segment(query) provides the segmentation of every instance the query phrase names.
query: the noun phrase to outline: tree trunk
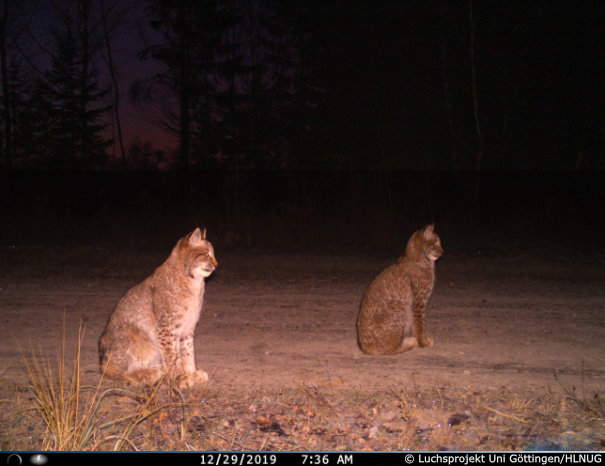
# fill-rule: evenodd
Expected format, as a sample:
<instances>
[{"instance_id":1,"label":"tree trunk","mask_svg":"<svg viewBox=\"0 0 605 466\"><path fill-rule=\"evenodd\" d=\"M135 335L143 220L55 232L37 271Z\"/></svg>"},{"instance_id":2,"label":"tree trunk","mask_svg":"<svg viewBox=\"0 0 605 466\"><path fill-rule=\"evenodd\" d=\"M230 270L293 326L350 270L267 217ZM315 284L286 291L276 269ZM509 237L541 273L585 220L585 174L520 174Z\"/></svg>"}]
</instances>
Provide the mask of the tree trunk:
<instances>
[{"instance_id":1,"label":"tree trunk","mask_svg":"<svg viewBox=\"0 0 605 466\"><path fill-rule=\"evenodd\" d=\"M442 2L439 6L440 28L440 37L443 87L445 110L446 108L446 114L450 136L450 148L452 160L452 169L458 169L458 162L457 151L459 146L457 142L459 135L454 122L454 114L449 80L448 65L448 53L446 45L445 30L445 23L444 19L445 15L444 9L445 7Z\"/></svg>"},{"instance_id":2,"label":"tree trunk","mask_svg":"<svg viewBox=\"0 0 605 466\"><path fill-rule=\"evenodd\" d=\"M183 2L179 2L178 11L179 30L180 72L180 87L179 91L180 109L180 142L179 161L182 168L187 168L189 164L190 146L190 112L191 86L190 37L191 33L187 18L188 14Z\"/></svg>"},{"instance_id":3,"label":"tree trunk","mask_svg":"<svg viewBox=\"0 0 605 466\"><path fill-rule=\"evenodd\" d=\"M6 37L9 12L8 4L9 0L3 0L2 5L2 16L0 19L0 70L2 79L3 105L4 131L4 144L5 166L9 167L13 165L12 130L10 99L10 92L7 53Z\"/></svg>"},{"instance_id":4,"label":"tree trunk","mask_svg":"<svg viewBox=\"0 0 605 466\"><path fill-rule=\"evenodd\" d=\"M81 52L80 87L80 99L79 110L81 114L82 121L79 122L80 152L80 157L85 159L91 157L91 137L88 133L88 126L85 120L86 110L86 104L89 100L88 89L88 73L90 58L89 31L88 29L89 15L89 9L90 7L89 0L80 0L79 5L80 9L79 16L81 23L79 28Z\"/></svg>"},{"instance_id":5,"label":"tree trunk","mask_svg":"<svg viewBox=\"0 0 605 466\"><path fill-rule=\"evenodd\" d=\"M483 156L483 139L480 122L478 101L477 80L477 72L475 52L475 25L473 11L473 1L469 0L470 30L470 42L471 64L471 78L475 126L477 137L476 170L480 170Z\"/></svg>"},{"instance_id":6,"label":"tree trunk","mask_svg":"<svg viewBox=\"0 0 605 466\"><path fill-rule=\"evenodd\" d=\"M126 169L126 153L123 140L120 112L120 92L119 83L116 76L113 60L113 54L111 44L111 39L108 31L107 22L107 12L105 11L104 2L101 2L102 14L102 24L105 43L107 56L107 62L113 89L113 111L116 124L118 144L119 144L122 165L122 169Z\"/></svg>"}]
</instances>

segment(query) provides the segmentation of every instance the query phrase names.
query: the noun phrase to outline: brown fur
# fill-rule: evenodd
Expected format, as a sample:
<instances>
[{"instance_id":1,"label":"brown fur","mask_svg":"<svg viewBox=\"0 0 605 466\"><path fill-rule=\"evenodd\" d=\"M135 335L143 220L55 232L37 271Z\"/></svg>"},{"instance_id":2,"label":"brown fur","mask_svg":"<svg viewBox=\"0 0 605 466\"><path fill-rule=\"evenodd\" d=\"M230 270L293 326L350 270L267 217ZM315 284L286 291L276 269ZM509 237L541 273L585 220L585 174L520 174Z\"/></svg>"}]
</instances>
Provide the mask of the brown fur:
<instances>
[{"instance_id":1,"label":"brown fur","mask_svg":"<svg viewBox=\"0 0 605 466\"><path fill-rule=\"evenodd\" d=\"M443 253L439 237L435 234L433 225L429 225L412 235L407 244L405 256L401 257L397 263L387 268L375 278L364 295L357 321L358 342L362 351L368 354L392 354L407 351L417 346L424 347L432 347L433 341L425 336L425 310L433 289L435 280L434 263Z\"/></svg>"},{"instance_id":2,"label":"brown fur","mask_svg":"<svg viewBox=\"0 0 605 466\"><path fill-rule=\"evenodd\" d=\"M180 387L188 387L205 382L209 378L203 370L196 370L194 350L194 332L202 309L205 286L204 279L212 273L218 264L211 244L205 240L206 231L200 232L199 228L177 242L168 259L148 278L128 291L115 307L99 340L99 348L101 368L108 377L114 377L140 384L153 384L166 374Z\"/></svg>"}]
</instances>

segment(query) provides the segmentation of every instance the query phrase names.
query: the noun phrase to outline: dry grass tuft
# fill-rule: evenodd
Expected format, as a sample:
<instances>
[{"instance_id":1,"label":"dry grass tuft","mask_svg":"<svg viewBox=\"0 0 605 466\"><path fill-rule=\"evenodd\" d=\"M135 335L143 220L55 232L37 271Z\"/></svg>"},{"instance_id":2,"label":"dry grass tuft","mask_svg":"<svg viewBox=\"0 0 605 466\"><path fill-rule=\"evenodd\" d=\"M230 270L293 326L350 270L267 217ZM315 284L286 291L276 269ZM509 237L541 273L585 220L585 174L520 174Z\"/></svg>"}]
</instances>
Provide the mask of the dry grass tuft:
<instances>
[{"instance_id":1,"label":"dry grass tuft","mask_svg":"<svg viewBox=\"0 0 605 466\"><path fill-rule=\"evenodd\" d=\"M80 364L80 351L82 343L82 329L80 325L75 352L75 356L71 370L67 368L65 350L65 331L55 369L48 358L38 354L32 349L30 357L26 357L22 350L24 362L28 375L35 408L45 424L47 432L42 441L41 450L84 450L90 447L90 442L96 427L96 414L102 400L108 392L100 392L101 382L95 387L90 387L83 385L83 370ZM92 391L92 396L86 396L88 391Z\"/></svg>"},{"instance_id":2,"label":"dry grass tuft","mask_svg":"<svg viewBox=\"0 0 605 466\"><path fill-rule=\"evenodd\" d=\"M162 411L167 406L154 406L157 393L163 381L159 382L150 392L141 394L121 388L113 387L104 388L104 372L95 386L84 385L84 371L81 365L81 351L83 340L82 326L80 326L75 347L73 360L70 368L66 352L65 333L64 329L60 350L54 366L48 357L32 350L29 357L21 350L29 382L27 390L30 395L30 406L27 413L34 413L41 419L44 430L39 441L34 441L34 449L41 450L70 451L97 450L109 444L113 450L124 450L138 449L130 437L136 428L147 419ZM121 410L114 410L115 415L111 420L103 422L107 417L107 407L112 403L103 403L111 398L135 400L135 408L125 413ZM36 427L29 426L28 431L37 431Z\"/></svg>"}]
</instances>

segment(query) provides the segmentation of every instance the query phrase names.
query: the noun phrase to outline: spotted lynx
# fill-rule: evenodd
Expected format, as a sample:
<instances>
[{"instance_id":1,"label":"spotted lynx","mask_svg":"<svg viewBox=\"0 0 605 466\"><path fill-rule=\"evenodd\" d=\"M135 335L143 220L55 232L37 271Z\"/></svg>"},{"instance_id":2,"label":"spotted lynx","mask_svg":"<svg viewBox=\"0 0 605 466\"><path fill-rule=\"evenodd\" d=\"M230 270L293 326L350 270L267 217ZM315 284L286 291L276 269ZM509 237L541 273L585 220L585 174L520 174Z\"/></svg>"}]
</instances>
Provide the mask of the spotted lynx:
<instances>
[{"instance_id":1,"label":"spotted lynx","mask_svg":"<svg viewBox=\"0 0 605 466\"><path fill-rule=\"evenodd\" d=\"M407 351L417 346L424 347L432 347L433 341L425 336L425 310L433 289L435 278L434 263L443 253L439 237L434 233L434 225L430 225L414 233L407 243L406 254L399 259L397 263L387 268L376 277L370 285L363 298L357 322L358 340L361 350L368 354L392 354Z\"/></svg>"},{"instance_id":2,"label":"spotted lynx","mask_svg":"<svg viewBox=\"0 0 605 466\"><path fill-rule=\"evenodd\" d=\"M202 232L198 229L179 240L168 258L151 276L129 290L114 309L99 340L100 366L107 376L145 385L154 383L166 374L179 388L187 388L206 382L209 376L202 370L196 370L194 350L194 333L202 308L206 277L210 276L217 266L212 245L206 239L206 229Z\"/></svg>"}]
</instances>

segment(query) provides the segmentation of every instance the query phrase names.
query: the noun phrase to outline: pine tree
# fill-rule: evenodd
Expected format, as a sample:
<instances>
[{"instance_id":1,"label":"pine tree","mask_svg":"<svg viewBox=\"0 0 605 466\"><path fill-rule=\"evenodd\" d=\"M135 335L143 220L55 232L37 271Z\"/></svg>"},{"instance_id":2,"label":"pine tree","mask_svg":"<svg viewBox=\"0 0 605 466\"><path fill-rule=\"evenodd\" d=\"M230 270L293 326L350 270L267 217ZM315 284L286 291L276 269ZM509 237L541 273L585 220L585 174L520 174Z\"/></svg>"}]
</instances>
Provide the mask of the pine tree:
<instances>
[{"instance_id":1,"label":"pine tree","mask_svg":"<svg viewBox=\"0 0 605 466\"><path fill-rule=\"evenodd\" d=\"M135 97L152 97L154 85L172 90L180 108L166 113L164 125L180 137L179 162L181 166L217 164L234 168L257 166L291 166L297 163L296 151L308 141L309 117L313 98L309 79L310 67L306 52L309 45L311 15L302 1L285 6L275 0L213 0L201 2L190 0L150 0L148 10L152 27L163 35L164 43L147 49L140 55L157 60L166 66L166 71L145 82L140 82L133 88Z\"/></svg>"},{"instance_id":2,"label":"pine tree","mask_svg":"<svg viewBox=\"0 0 605 466\"><path fill-rule=\"evenodd\" d=\"M54 121L54 115L53 106L49 99L47 87L41 79L36 79L24 71L24 67L20 61L16 61L11 64L10 70L11 84L11 99L14 128L13 138L14 142L16 165L23 167L35 167L47 164L51 157L51 146L49 139Z\"/></svg>"},{"instance_id":3,"label":"pine tree","mask_svg":"<svg viewBox=\"0 0 605 466\"><path fill-rule=\"evenodd\" d=\"M56 35L56 45L57 53L45 75L44 92L45 99L52 103L52 111L55 122L49 130L49 143L52 149L50 165L67 168L74 167L88 168L102 165L106 157L105 149L112 143L101 134L108 125L100 121L110 106L100 104L108 93L108 88L100 89L96 76L96 71L89 60L84 61L88 53L75 38L72 28L68 25L65 31Z\"/></svg>"},{"instance_id":4,"label":"pine tree","mask_svg":"<svg viewBox=\"0 0 605 466\"><path fill-rule=\"evenodd\" d=\"M164 127L179 137L179 147L176 163L182 168L194 165L206 164L208 155L216 153L220 148L219 142L224 134L226 109L234 102L227 83L238 65L237 45L229 41L229 33L237 22L230 0L213 0L201 2L194 0L149 0L147 9L151 27L163 35L163 43L147 48L140 53L141 58L157 60L166 66L166 70L150 78L136 82L132 89L132 96L139 101L150 100L157 87L170 89L178 104L165 106Z\"/></svg>"}]
</instances>

